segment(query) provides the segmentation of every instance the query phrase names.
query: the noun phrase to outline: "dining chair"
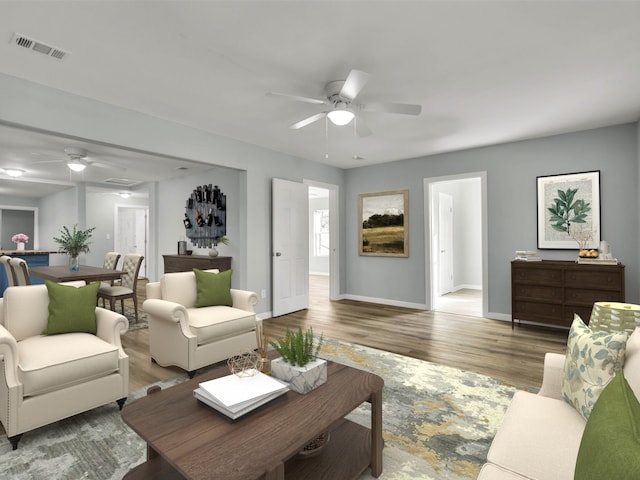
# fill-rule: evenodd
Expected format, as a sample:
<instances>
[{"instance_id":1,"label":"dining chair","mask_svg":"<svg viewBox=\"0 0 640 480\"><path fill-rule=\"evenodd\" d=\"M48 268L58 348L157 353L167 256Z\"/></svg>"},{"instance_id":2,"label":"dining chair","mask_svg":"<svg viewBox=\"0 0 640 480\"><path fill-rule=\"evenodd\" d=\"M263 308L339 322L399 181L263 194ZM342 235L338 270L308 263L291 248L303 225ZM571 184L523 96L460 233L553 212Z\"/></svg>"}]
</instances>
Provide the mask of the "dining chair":
<instances>
[{"instance_id":1,"label":"dining chair","mask_svg":"<svg viewBox=\"0 0 640 480\"><path fill-rule=\"evenodd\" d=\"M11 257L7 255L2 255L0 258L0 262L4 267L7 279L7 286L16 286L16 281L15 276L12 269L10 265L10 261Z\"/></svg>"},{"instance_id":2,"label":"dining chair","mask_svg":"<svg viewBox=\"0 0 640 480\"><path fill-rule=\"evenodd\" d=\"M15 285L20 286L26 286L31 284L27 262L24 259L15 257L10 257L9 264L13 272L15 280Z\"/></svg>"},{"instance_id":3,"label":"dining chair","mask_svg":"<svg viewBox=\"0 0 640 480\"><path fill-rule=\"evenodd\" d=\"M119 252L106 252L103 267L104 269L115 270L121 255ZM112 280L110 281L105 281L101 282L101 286L105 287L114 285L114 281Z\"/></svg>"},{"instance_id":4,"label":"dining chair","mask_svg":"<svg viewBox=\"0 0 640 480\"><path fill-rule=\"evenodd\" d=\"M135 321L138 322L137 287L137 281L139 272L144 256L137 254L126 254L123 260L123 272L120 285L101 285L98 294L98 299L103 299L103 306L108 299L110 305L110 309L114 312L115 302L120 300L122 313L124 316L124 300L129 298L133 299L135 317Z\"/></svg>"}]
</instances>

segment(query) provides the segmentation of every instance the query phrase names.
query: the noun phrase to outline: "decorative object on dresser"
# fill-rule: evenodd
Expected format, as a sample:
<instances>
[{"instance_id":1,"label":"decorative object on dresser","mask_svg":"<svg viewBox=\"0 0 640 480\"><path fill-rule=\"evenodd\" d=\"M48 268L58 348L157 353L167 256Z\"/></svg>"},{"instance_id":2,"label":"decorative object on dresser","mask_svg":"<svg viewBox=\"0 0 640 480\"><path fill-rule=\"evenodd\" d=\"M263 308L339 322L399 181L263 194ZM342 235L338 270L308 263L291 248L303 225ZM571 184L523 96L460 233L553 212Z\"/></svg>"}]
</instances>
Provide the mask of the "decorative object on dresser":
<instances>
[{"instance_id":1,"label":"decorative object on dresser","mask_svg":"<svg viewBox=\"0 0 640 480\"><path fill-rule=\"evenodd\" d=\"M192 271L194 267L203 270L217 269L222 272L231 269L231 265L232 257L222 256L213 257L206 255L163 255L164 261L164 273L170 273Z\"/></svg>"},{"instance_id":2,"label":"decorative object on dresser","mask_svg":"<svg viewBox=\"0 0 640 480\"><path fill-rule=\"evenodd\" d=\"M573 261L559 261L543 260L539 262L511 261L512 328L516 319L557 326L570 327L574 314L578 314L585 320L590 318L593 304L600 301L625 302L625 266L621 264L615 265L580 265Z\"/></svg>"},{"instance_id":3,"label":"decorative object on dresser","mask_svg":"<svg viewBox=\"0 0 640 480\"><path fill-rule=\"evenodd\" d=\"M600 239L600 171L595 171L567 174L543 176L537 176L537 215L538 249L576 249L578 245L582 249L597 249Z\"/></svg>"}]
</instances>

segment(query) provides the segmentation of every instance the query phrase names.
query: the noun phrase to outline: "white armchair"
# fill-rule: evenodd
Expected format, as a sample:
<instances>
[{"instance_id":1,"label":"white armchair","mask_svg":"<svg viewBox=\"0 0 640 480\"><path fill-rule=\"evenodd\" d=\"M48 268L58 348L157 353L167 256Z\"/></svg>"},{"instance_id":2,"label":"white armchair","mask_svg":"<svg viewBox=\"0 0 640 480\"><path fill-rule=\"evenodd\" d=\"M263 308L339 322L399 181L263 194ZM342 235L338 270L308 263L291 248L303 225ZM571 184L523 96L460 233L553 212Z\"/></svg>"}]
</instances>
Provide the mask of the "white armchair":
<instances>
[{"instance_id":1,"label":"white armchair","mask_svg":"<svg viewBox=\"0 0 640 480\"><path fill-rule=\"evenodd\" d=\"M147 298L143 304L143 310L148 314L150 353L153 361L162 366L177 366L186 370L192 378L197 369L225 360L236 354L257 349L257 321L253 307L258 300L255 292L235 289L231 289L232 306L216 306L196 307L197 291L196 278L194 272L177 272L163 275L159 282L149 282L146 287ZM217 272L217 270L207 270L207 272Z\"/></svg>"},{"instance_id":2,"label":"white armchair","mask_svg":"<svg viewBox=\"0 0 640 480\"><path fill-rule=\"evenodd\" d=\"M0 302L0 419L12 446L16 450L23 433L65 418L114 401L122 408L128 394L129 370L129 359L121 347L120 335L127 331L128 321L124 316L96 306L97 335L77 332L43 335L49 316L49 295L45 285L7 287Z\"/></svg>"}]
</instances>

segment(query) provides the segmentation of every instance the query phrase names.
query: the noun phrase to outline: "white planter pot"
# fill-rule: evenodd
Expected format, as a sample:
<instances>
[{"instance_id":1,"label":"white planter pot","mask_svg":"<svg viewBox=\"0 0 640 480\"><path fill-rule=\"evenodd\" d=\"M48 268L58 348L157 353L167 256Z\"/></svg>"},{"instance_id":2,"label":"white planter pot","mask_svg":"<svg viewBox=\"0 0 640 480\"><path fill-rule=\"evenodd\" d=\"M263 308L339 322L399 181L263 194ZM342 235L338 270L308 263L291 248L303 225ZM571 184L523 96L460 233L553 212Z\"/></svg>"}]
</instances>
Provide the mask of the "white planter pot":
<instances>
[{"instance_id":1,"label":"white planter pot","mask_svg":"<svg viewBox=\"0 0 640 480\"><path fill-rule=\"evenodd\" d=\"M301 394L305 394L325 383L327 379L327 361L323 359L317 359L309 363L303 367L293 366L286 362L281 357L271 361L271 371L273 376L288 383L291 390Z\"/></svg>"},{"instance_id":2,"label":"white planter pot","mask_svg":"<svg viewBox=\"0 0 640 480\"><path fill-rule=\"evenodd\" d=\"M17 250L25 250L25 243L23 242L16 242Z\"/></svg>"}]
</instances>

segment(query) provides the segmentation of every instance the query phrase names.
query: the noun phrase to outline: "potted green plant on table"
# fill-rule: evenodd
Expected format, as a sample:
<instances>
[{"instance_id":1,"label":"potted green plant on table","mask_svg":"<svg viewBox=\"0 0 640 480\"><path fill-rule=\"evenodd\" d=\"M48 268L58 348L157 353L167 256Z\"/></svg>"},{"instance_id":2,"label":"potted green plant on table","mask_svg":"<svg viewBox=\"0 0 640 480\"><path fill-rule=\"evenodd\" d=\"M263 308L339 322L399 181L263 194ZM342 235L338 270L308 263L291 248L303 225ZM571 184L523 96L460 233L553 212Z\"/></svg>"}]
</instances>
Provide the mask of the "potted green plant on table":
<instances>
[{"instance_id":1,"label":"potted green plant on table","mask_svg":"<svg viewBox=\"0 0 640 480\"><path fill-rule=\"evenodd\" d=\"M316 358L323 342L323 335L316 341L311 327L304 333L300 327L297 332L292 332L287 328L284 339L268 342L281 356L271 362L271 371L273 376L289 383L290 389L298 393L305 394L325 383L327 379L327 360Z\"/></svg>"},{"instance_id":2,"label":"potted green plant on table","mask_svg":"<svg viewBox=\"0 0 640 480\"><path fill-rule=\"evenodd\" d=\"M77 224L75 224L71 232L67 226L65 226L61 229L59 237L54 237L53 239L59 246L59 251L68 254L70 257L70 271L79 271L79 253L89 253L90 238L96 227L94 227L84 230L78 228Z\"/></svg>"}]
</instances>

